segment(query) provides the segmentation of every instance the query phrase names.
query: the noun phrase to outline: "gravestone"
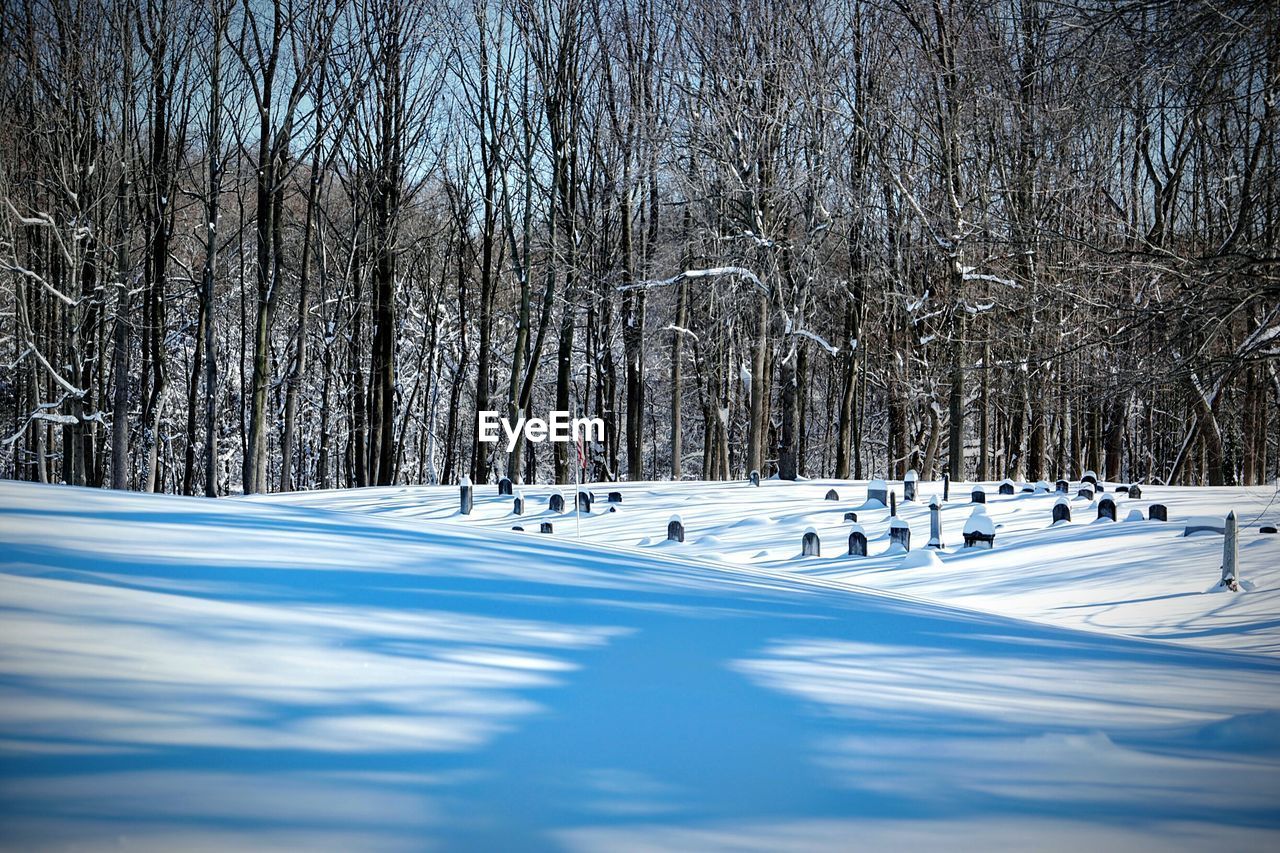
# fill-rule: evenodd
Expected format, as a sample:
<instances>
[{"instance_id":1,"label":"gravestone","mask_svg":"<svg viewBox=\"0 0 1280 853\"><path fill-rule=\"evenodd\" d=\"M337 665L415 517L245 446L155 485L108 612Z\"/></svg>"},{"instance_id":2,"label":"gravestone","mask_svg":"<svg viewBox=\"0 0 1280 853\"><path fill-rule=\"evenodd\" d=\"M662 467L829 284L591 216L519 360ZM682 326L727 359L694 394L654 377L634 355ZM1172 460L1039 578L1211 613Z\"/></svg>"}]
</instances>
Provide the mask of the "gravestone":
<instances>
[{"instance_id":1,"label":"gravestone","mask_svg":"<svg viewBox=\"0 0 1280 853\"><path fill-rule=\"evenodd\" d=\"M545 521L540 524L540 533L546 533L548 534L553 533L553 526L552 522Z\"/></svg>"},{"instance_id":2,"label":"gravestone","mask_svg":"<svg viewBox=\"0 0 1280 853\"><path fill-rule=\"evenodd\" d=\"M1058 498L1053 506L1052 515L1052 520L1054 524L1061 521L1071 522L1071 514L1070 505L1067 498L1064 496Z\"/></svg>"},{"instance_id":3,"label":"gravestone","mask_svg":"<svg viewBox=\"0 0 1280 853\"><path fill-rule=\"evenodd\" d=\"M1117 485L1114 490L1115 493L1122 493L1126 496L1130 496L1130 490L1128 486L1124 485Z\"/></svg>"},{"instance_id":4,"label":"gravestone","mask_svg":"<svg viewBox=\"0 0 1280 853\"><path fill-rule=\"evenodd\" d=\"M749 479L752 486L758 487L760 484L760 475L758 470L752 470L749 475Z\"/></svg>"},{"instance_id":5,"label":"gravestone","mask_svg":"<svg viewBox=\"0 0 1280 853\"><path fill-rule=\"evenodd\" d=\"M1060 479L1056 481L1055 486L1057 492L1066 495L1069 491L1069 481Z\"/></svg>"},{"instance_id":6,"label":"gravestone","mask_svg":"<svg viewBox=\"0 0 1280 853\"><path fill-rule=\"evenodd\" d=\"M802 539L802 556L820 556L820 541L815 529L811 527L804 532Z\"/></svg>"},{"instance_id":7,"label":"gravestone","mask_svg":"<svg viewBox=\"0 0 1280 853\"><path fill-rule=\"evenodd\" d=\"M1077 497L1092 500L1094 497L1094 491L1092 487L1087 484L1083 484L1077 493Z\"/></svg>"},{"instance_id":8,"label":"gravestone","mask_svg":"<svg viewBox=\"0 0 1280 853\"><path fill-rule=\"evenodd\" d=\"M839 496L836 490L831 489L827 491L824 499L830 501L839 501Z\"/></svg>"},{"instance_id":9,"label":"gravestone","mask_svg":"<svg viewBox=\"0 0 1280 853\"><path fill-rule=\"evenodd\" d=\"M860 525L854 524L848 537L848 554L852 556L867 556L867 538L864 530Z\"/></svg>"},{"instance_id":10,"label":"gravestone","mask_svg":"<svg viewBox=\"0 0 1280 853\"><path fill-rule=\"evenodd\" d=\"M977 548L992 549L994 545L994 524L981 508L976 508L966 521L963 531L964 543L964 548Z\"/></svg>"},{"instance_id":11,"label":"gravestone","mask_svg":"<svg viewBox=\"0 0 1280 853\"><path fill-rule=\"evenodd\" d=\"M524 527L520 525L515 525L510 529L517 532L524 532Z\"/></svg>"},{"instance_id":12,"label":"gravestone","mask_svg":"<svg viewBox=\"0 0 1280 853\"><path fill-rule=\"evenodd\" d=\"M1088 483L1095 487L1098 485L1099 481L1096 473L1090 469L1084 472L1081 478L1082 483Z\"/></svg>"},{"instance_id":13,"label":"gravestone","mask_svg":"<svg viewBox=\"0 0 1280 853\"><path fill-rule=\"evenodd\" d=\"M896 512L897 508L896 503L896 492L889 492L890 514L891 517L896 517Z\"/></svg>"},{"instance_id":14,"label":"gravestone","mask_svg":"<svg viewBox=\"0 0 1280 853\"><path fill-rule=\"evenodd\" d=\"M1219 535L1225 535L1225 526L1223 520L1215 516L1191 516L1186 519L1184 529L1184 537L1199 533L1213 533Z\"/></svg>"},{"instance_id":15,"label":"gravestone","mask_svg":"<svg viewBox=\"0 0 1280 853\"><path fill-rule=\"evenodd\" d=\"M591 507L593 496L589 491L581 490L577 492L576 503L576 508L587 514L591 513Z\"/></svg>"},{"instance_id":16,"label":"gravestone","mask_svg":"<svg viewBox=\"0 0 1280 853\"><path fill-rule=\"evenodd\" d=\"M616 513L617 511L617 507L615 506L611 506L607 509L609 513Z\"/></svg>"},{"instance_id":17,"label":"gravestone","mask_svg":"<svg viewBox=\"0 0 1280 853\"><path fill-rule=\"evenodd\" d=\"M1142 491L1140 485L1136 484L1131 484L1128 491L1129 497L1132 499L1141 499L1142 495Z\"/></svg>"},{"instance_id":18,"label":"gravestone","mask_svg":"<svg viewBox=\"0 0 1280 853\"><path fill-rule=\"evenodd\" d=\"M888 489L884 479L874 479L868 482L868 494L867 499L868 503L875 501L884 506L888 506Z\"/></svg>"},{"instance_id":19,"label":"gravestone","mask_svg":"<svg viewBox=\"0 0 1280 853\"><path fill-rule=\"evenodd\" d=\"M1264 534L1276 534L1277 530L1276 526L1272 525L1262 525L1259 529L1259 533Z\"/></svg>"},{"instance_id":20,"label":"gravestone","mask_svg":"<svg viewBox=\"0 0 1280 853\"><path fill-rule=\"evenodd\" d=\"M940 514L941 507L936 495L930 501L929 507L930 511L930 535L927 547L939 549L943 548L941 521Z\"/></svg>"},{"instance_id":21,"label":"gravestone","mask_svg":"<svg viewBox=\"0 0 1280 853\"><path fill-rule=\"evenodd\" d=\"M913 469L907 472L903 480L904 490L904 502L909 501L913 502L917 500L918 473Z\"/></svg>"},{"instance_id":22,"label":"gravestone","mask_svg":"<svg viewBox=\"0 0 1280 853\"><path fill-rule=\"evenodd\" d=\"M986 494L981 486L975 486L971 492L971 503L986 504Z\"/></svg>"},{"instance_id":23,"label":"gravestone","mask_svg":"<svg viewBox=\"0 0 1280 853\"><path fill-rule=\"evenodd\" d=\"M844 512L843 520L847 522L857 522L857 513L850 511Z\"/></svg>"},{"instance_id":24,"label":"gravestone","mask_svg":"<svg viewBox=\"0 0 1280 853\"><path fill-rule=\"evenodd\" d=\"M673 515L669 521L667 528L667 540L683 543L685 535L684 527L679 515Z\"/></svg>"},{"instance_id":25,"label":"gravestone","mask_svg":"<svg viewBox=\"0 0 1280 853\"><path fill-rule=\"evenodd\" d=\"M555 513L564 513L564 496L557 492L552 494L549 499L548 508L549 511Z\"/></svg>"},{"instance_id":26,"label":"gravestone","mask_svg":"<svg viewBox=\"0 0 1280 853\"><path fill-rule=\"evenodd\" d=\"M499 480L498 487L498 492L499 496L509 496L513 494L513 485L511 479L507 477L504 477Z\"/></svg>"},{"instance_id":27,"label":"gravestone","mask_svg":"<svg viewBox=\"0 0 1280 853\"><path fill-rule=\"evenodd\" d=\"M619 503L623 502L622 493L618 491L612 491L608 493L607 500L610 503Z\"/></svg>"},{"instance_id":28,"label":"gravestone","mask_svg":"<svg viewBox=\"0 0 1280 853\"><path fill-rule=\"evenodd\" d=\"M910 551L910 529L907 523L899 519L895 518L890 522L889 529L889 535L891 546L895 545L899 546L905 551Z\"/></svg>"},{"instance_id":29,"label":"gravestone","mask_svg":"<svg viewBox=\"0 0 1280 853\"><path fill-rule=\"evenodd\" d=\"M943 495L942 499L944 502L949 500L949 491L950 481L948 473L944 472L943 475Z\"/></svg>"},{"instance_id":30,"label":"gravestone","mask_svg":"<svg viewBox=\"0 0 1280 853\"><path fill-rule=\"evenodd\" d=\"M1152 520L1168 522L1167 507L1162 504L1152 504L1148 510L1148 519Z\"/></svg>"},{"instance_id":31,"label":"gravestone","mask_svg":"<svg viewBox=\"0 0 1280 853\"><path fill-rule=\"evenodd\" d=\"M999 485L998 493L1001 495L1011 495L1015 494L1015 484L1010 479L1004 479Z\"/></svg>"},{"instance_id":32,"label":"gravestone","mask_svg":"<svg viewBox=\"0 0 1280 853\"><path fill-rule=\"evenodd\" d=\"M1100 519L1106 518L1113 522L1117 520L1117 514L1115 500L1111 497L1104 494L1099 501L1097 507L1097 518Z\"/></svg>"},{"instance_id":33,"label":"gravestone","mask_svg":"<svg viewBox=\"0 0 1280 853\"><path fill-rule=\"evenodd\" d=\"M1224 532L1224 552L1222 570L1221 584L1232 591L1239 591L1239 586L1237 578L1238 544L1238 524L1235 512L1231 510L1225 519Z\"/></svg>"},{"instance_id":34,"label":"gravestone","mask_svg":"<svg viewBox=\"0 0 1280 853\"><path fill-rule=\"evenodd\" d=\"M471 482L469 478L464 476L460 482L460 513L463 515L469 515L473 507L473 491Z\"/></svg>"},{"instance_id":35,"label":"gravestone","mask_svg":"<svg viewBox=\"0 0 1280 853\"><path fill-rule=\"evenodd\" d=\"M525 508L525 500L522 492L517 492L513 498L513 514L518 515L523 515Z\"/></svg>"}]
</instances>

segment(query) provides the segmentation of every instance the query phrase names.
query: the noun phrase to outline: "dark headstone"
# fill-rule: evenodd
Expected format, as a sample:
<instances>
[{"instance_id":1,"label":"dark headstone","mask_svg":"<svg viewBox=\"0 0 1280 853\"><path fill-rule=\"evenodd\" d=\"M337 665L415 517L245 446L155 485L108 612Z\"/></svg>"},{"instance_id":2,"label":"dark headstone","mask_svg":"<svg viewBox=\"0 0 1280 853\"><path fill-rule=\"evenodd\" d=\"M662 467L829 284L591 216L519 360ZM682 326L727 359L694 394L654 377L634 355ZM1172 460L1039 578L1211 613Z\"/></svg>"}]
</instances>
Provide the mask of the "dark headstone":
<instances>
[{"instance_id":1,"label":"dark headstone","mask_svg":"<svg viewBox=\"0 0 1280 853\"><path fill-rule=\"evenodd\" d=\"M984 490L979 486L975 486L971 492L971 502L985 504L986 502L986 495Z\"/></svg>"},{"instance_id":2,"label":"dark headstone","mask_svg":"<svg viewBox=\"0 0 1280 853\"><path fill-rule=\"evenodd\" d=\"M930 535L927 547L939 549L943 548L941 518L940 516L941 506L935 495L930 501Z\"/></svg>"},{"instance_id":3,"label":"dark headstone","mask_svg":"<svg viewBox=\"0 0 1280 853\"><path fill-rule=\"evenodd\" d=\"M1142 496L1141 485L1135 484L1130 485L1128 493L1130 498L1135 499L1140 499Z\"/></svg>"},{"instance_id":4,"label":"dark headstone","mask_svg":"<svg viewBox=\"0 0 1280 853\"><path fill-rule=\"evenodd\" d=\"M522 532L524 531L524 527L520 525L515 525L510 529L513 531Z\"/></svg>"},{"instance_id":5,"label":"dark headstone","mask_svg":"<svg viewBox=\"0 0 1280 853\"><path fill-rule=\"evenodd\" d=\"M498 492L499 496L510 496L513 492L513 484L509 477L502 477L498 483Z\"/></svg>"},{"instance_id":6,"label":"dark headstone","mask_svg":"<svg viewBox=\"0 0 1280 853\"><path fill-rule=\"evenodd\" d=\"M1031 494L1035 493L1036 489L1030 485L1025 485L1019 490L1023 493Z\"/></svg>"},{"instance_id":7,"label":"dark headstone","mask_svg":"<svg viewBox=\"0 0 1280 853\"><path fill-rule=\"evenodd\" d=\"M843 520L847 522L857 522L857 513L850 511L844 512Z\"/></svg>"},{"instance_id":8,"label":"dark headstone","mask_svg":"<svg viewBox=\"0 0 1280 853\"><path fill-rule=\"evenodd\" d=\"M520 515L524 515L525 503L523 496L518 496L513 499L513 514Z\"/></svg>"},{"instance_id":9,"label":"dark headstone","mask_svg":"<svg viewBox=\"0 0 1280 853\"><path fill-rule=\"evenodd\" d=\"M1057 492L1066 495L1069 491L1069 481L1060 479L1056 481L1055 487Z\"/></svg>"},{"instance_id":10,"label":"dark headstone","mask_svg":"<svg viewBox=\"0 0 1280 853\"><path fill-rule=\"evenodd\" d=\"M1098 479L1096 473L1087 470L1081 478L1082 483L1088 483L1094 486L1098 486Z\"/></svg>"},{"instance_id":11,"label":"dark headstone","mask_svg":"<svg viewBox=\"0 0 1280 853\"><path fill-rule=\"evenodd\" d=\"M617 507L615 506L611 506L608 508L608 512L612 513L616 513L617 511Z\"/></svg>"},{"instance_id":12,"label":"dark headstone","mask_svg":"<svg viewBox=\"0 0 1280 853\"><path fill-rule=\"evenodd\" d=\"M678 517L670 519L667 529L667 540L682 543L684 542L685 531L681 521Z\"/></svg>"},{"instance_id":13,"label":"dark headstone","mask_svg":"<svg viewBox=\"0 0 1280 853\"><path fill-rule=\"evenodd\" d=\"M1114 499L1109 496L1104 495L1098 502L1097 511L1097 519L1107 518L1112 521L1116 521L1116 505Z\"/></svg>"},{"instance_id":14,"label":"dark headstone","mask_svg":"<svg viewBox=\"0 0 1280 853\"><path fill-rule=\"evenodd\" d=\"M460 513L463 515L469 515L473 507L473 490L469 479L464 479L460 485Z\"/></svg>"},{"instance_id":15,"label":"dark headstone","mask_svg":"<svg viewBox=\"0 0 1280 853\"><path fill-rule=\"evenodd\" d=\"M943 472L943 502L949 500L949 488L950 482L949 477L949 473Z\"/></svg>"},{"instance_id":16,"label":"dark headstone","mask_svg":"<svg viewBox=\"0 0 1280 853\"><path fill-rule=\"evenodd\" d=\"M854 556L867 556L867 539L865 533L859 529L851 532L848 539L848 554Z\"/></svg>"},{"instance_id":17,"label":"dark headstone","mask_svg":"<svg viewBox=\"0 0 1280 853\"><path fill-rule=\"evenodd\" d=\"M1015 486L1012 482L1006 481L999 484L999 495L1011 495L1015 494Z\"/></svg>"},{"instance_id":18,"label":"dark headstone","mask_svg":"<svg viewBox=\"0 0 1280 853\"><path fill-rule=\"evenodd\" d=\"M1115 486L1114 493L1122 493L1126 496L1130 496L1130 487L1123 485Z\"/></svg>"},{"instance_id":19,"label":"dark headstone","mask_svg":"<svg viewBox=\"0 0 1280 853\"><path fill-rule=\"evenodd\" d=\"M1071 522L1071 512L1069 504L1065 501L1055 504L1052 511L1052 519L1054 523L1061 521Z\"/></svg>"},{"instance_id":20,"label":"dark headstone","mask_svg":"<svg viewBox=\"0 0 1280 853\"><path fill-rule=\"evenodd\" d=\"M1266 534L1276 534L1277 530L1276 526L1272 525L1264 525L1259 528L1259 533Z\"/></svg>"},{"instance_id":21,"label":"dark headstone","mask_svg":"<svg viewBox=\"0 0 1280 853\"><path fill-rule=\"evenodd\" d=\"M988 534L980 532L967 532L963 534L965 548L978 548L993 549L994 541L994 534Z\"/></svg>"},{"instance_id":22,"label":"dark headstone","mask_svg":"<svg viewBox=\"0 0 1280 853\"><path fill-rule=\"evenodd\" d=\"M564 513L564 497L559 493L553 493L549 499L548 508L550 512L557 513Z\"/></svg>"},{"instance_id":23,"label":"dark headstone","mask_svg":"<svg viewBox=\"0 0 1280 853\"><path fill-rule=\"evenodd\" d=\"M904 491L904 502L909 501L913 502L917 500L918 473L913 469L905 475L903 483Z\"/></svg>"},{"instance_id":24,"label":"dark headstone","mask_svg":"<svg viewBox=\"0 0 1280 853\"><path fill-rule=\"evenodd\" d=\"M609 503L619 503L623 502L622 493L618 491L610 491L607 498Z\"/></svg>"},{"instance_id":25,"label":"dark headstone","mask_svg":"<svg viewBox=\"0 0 1280 853\"><path fill-rule=\"evenodd\" d=\"M760 475L758 470L752 470L750 473L749 478L751 485L758 487L760 484Z\"/></svg>"},{"instance_id":26,"label":"dark headstone","mask_svg":"<svg viewBox=\"0 0 1280 853\"><path fill-rule=\"evenodd\" d=\"M1094 491L1090 486L1083 483L1076 496L1090 500L1094 499Z\"/></svg>"},{"instance_id":27,"label":"dark headstone","mask_svg":"<svg viewBox=\"0 0 1280 853\"><path fill-rule=\"evenodd\" d=\"M540 533L553 533L553 526L552 522L545 521L540 524Z\"/></svg>"},{"instance_id":28,"label":"dark headstone","mask_svg":"<svg viewBox=\"0 0 1280 853\"><path fill-rule=\"evenodd\" d=\"M1168 521L1167 507L1162 504L1153 504L1149 507L1148 514L1148 520Z\"/></svg>"},{"instance_id":29,"label":"dark headstone","mask_svg":"<svg viewBox=\"0 0 1280 853\"><path fill-rule=\"evenodd\" d=\"M890 523L889 532L889 536L891 544L896 544L902 547L903 550L910 551L910 538L911 532L909 527L906 523L899 520L896 520Z\"/></svg>"},{"instance_id":30,"label":"dark headstone","mask_svg":"<svg viewBox=\"0 0 1280 853\"><path fill-rule=\"evenodd\" d=\"M830 501L839 501L839 496L836 490L831 489L827 491L824 499Z\"/></svg>"},{"instance_id":31,"label":"dark headstone","mask_svg":"<svg viewBox=\"0 0 1280 853\"><path fill-rule=\"evenodd\" d=\"M802 541L802 556L820 556L820 541L818 535L814 530L810 529L803 534Z\"/></svg>"},{"instance_id":32,"label":"dark headstone","mask_svg":"<svg viewBox=\"0 0 1280 853\"><path fill-rule=\"evenodd\" d=\"M896 512L897 508L896 503L896 492L889 491L889 499L890 517L896 517Z\"/></svg>"},{"instance_id":33,"label":"dark headstone","mask_svg":"<svg viewBox=\"0 0 1280 853\"><path fill-rule=\"evenodd\" d=\"M590 513L593 498L590 492L581 489L577 494L576 501L576 508L585 513Z\"/></svg>"}]
</instances>

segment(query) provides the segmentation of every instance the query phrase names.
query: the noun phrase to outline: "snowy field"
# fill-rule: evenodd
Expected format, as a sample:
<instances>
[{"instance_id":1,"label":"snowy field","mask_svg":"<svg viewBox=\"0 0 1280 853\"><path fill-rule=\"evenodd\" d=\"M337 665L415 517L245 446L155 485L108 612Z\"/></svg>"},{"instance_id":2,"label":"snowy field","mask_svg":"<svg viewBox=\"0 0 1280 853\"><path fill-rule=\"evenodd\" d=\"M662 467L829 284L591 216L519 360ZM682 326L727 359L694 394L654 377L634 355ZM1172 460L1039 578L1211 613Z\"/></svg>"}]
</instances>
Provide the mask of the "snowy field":
<instances>
[{"instance_id":1,"label":"snowy field","mask_svg":"<svg viewBox=\"0 0 1280 853\"><path fill-rule=\"evenodd\" d=\"M969 488L956 484L943 511L945 552L927 558L928 511L923 502L898 505L912 532L912 554L888 553L887 511L865 506L866 483L598 484L592 514L548 513L549 487L526 487L523 518L492 485L477 487L474 513L459 516L457 488L391 488L210 501L0 482L0 839L6 849L675 850L1024 849L1275 850L1280 840L1280 537L1257 533L1280 518L1274 489L1146 489L1140 501L1117 497L1119 522L1098 521L1089 500L1071 499L1074 523L1049 527L1054 495L988 496L995 550L960 550ZM1186 516L1226 514L1239 514L1242 592L1217 592L1222 536L1181 536ZM845 557L849 510L869 537L869 557ZM822 557L800 557L801 534L810 526L822 537ZM1122 520L1157 502L1168 506L1169 522ZM686 543L665 542L668 518L682 516ZM607 513L609 489L624 501Z\"/></svg>"}]
</instances>

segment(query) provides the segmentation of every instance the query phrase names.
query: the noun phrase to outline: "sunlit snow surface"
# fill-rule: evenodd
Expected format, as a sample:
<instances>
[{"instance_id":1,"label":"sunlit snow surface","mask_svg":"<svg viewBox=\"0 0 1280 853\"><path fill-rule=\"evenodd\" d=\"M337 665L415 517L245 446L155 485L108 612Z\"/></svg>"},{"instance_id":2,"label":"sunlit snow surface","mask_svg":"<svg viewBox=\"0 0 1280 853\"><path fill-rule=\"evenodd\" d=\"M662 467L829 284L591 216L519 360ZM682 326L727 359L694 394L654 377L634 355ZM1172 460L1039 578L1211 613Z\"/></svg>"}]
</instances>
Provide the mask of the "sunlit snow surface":
<instances>
[{"instance_id":1,"label":"sunlit snow surface","mask_svg":"<svg viewBox=\"0 0 1280 853\"><path fill-rule=\"evenodd\" d=\"M598 486L591 516L545 513L549 487L523 487L530 513L516 518L493 486L477 485L475 513L458 517L456 488L392 488L211 501L0 483L0 845L13 849L466 849L470 850L1275 849L1280 836L1280 538L1256 532L1280 517L1273 489L1146 489L1142 501L1117 498L1119 519L1156 501L1168 504L1170 522L1097 522L1089 501L1072 499L1073 525L1048 526L1054 495L988 496L996 549L961 553L968 488L957 485L943 511L945 550L938 562L888 554L886 510L862 510L866 484L827 482ZM1227 512L1241 515L1241 593L1210 592L1220 571L1222 536L1181 537L1180 517ZM899 504L916 550L928 540L928 501L937 484L921 482L921 504ZM845 557L846 511L857 510L872 557ZM822 538L823 557L800 557L800 536L811 525ZM686 543L664 542L668 518L682 516ZM553 536L509 528L554 522ZM603 498L611 488L624 494L615 514Z\"/></svg>"}]
</instances>

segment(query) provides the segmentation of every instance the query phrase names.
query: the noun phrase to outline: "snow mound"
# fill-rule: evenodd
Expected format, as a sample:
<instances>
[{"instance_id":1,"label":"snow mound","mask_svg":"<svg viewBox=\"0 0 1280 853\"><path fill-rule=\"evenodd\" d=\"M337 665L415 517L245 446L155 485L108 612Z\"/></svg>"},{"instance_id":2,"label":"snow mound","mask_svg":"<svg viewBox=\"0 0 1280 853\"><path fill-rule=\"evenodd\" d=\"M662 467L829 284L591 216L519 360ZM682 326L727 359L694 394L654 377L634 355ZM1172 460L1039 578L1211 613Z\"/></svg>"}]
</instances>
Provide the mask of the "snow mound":
<instances>
[{"instance_id":1,"label":"snow mound","mask_svg":"<svg viewBox=\"0 0 1280 853\"><path fill-rule=\"evenodd\" d=\"M898 565L902 568L941 568L943 564L935 548L924 548L910 552Z\"/></svg>"}]
</instances>

